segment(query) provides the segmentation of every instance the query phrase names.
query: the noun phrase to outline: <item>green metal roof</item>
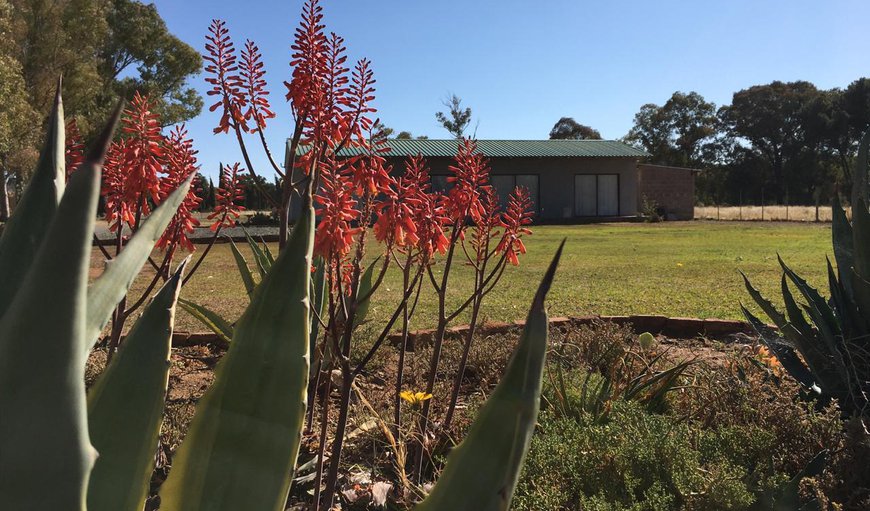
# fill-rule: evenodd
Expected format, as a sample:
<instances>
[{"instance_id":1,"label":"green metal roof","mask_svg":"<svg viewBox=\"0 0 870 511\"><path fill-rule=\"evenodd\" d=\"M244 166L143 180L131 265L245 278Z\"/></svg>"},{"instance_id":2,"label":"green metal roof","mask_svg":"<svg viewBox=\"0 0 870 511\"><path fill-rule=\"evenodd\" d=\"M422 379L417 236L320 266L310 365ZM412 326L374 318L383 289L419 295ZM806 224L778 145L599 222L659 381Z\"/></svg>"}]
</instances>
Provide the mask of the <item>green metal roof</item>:
<instances>
[{"instance_id":1,"label":"green metal roof","mask_svg":"<svg viewBox=\"0 0 870 511\"><path fill-rule=\"evenodd\" d=\"M618 141L606 140L477 140L478 149L489 158L540 157L572 157L589 158L596 157L639 158L649 156L646 152ZM390 139L387 143L391 150L383 155L389 157L403 157L411 155L421 154L425 157L451 157L456 154L459 142L454 139ZM339 153L340 157L361 154L358 148L344 148ZM303 154L307 151L307 147L300 146L296 153Z\"/></svg>"}]
</instances>

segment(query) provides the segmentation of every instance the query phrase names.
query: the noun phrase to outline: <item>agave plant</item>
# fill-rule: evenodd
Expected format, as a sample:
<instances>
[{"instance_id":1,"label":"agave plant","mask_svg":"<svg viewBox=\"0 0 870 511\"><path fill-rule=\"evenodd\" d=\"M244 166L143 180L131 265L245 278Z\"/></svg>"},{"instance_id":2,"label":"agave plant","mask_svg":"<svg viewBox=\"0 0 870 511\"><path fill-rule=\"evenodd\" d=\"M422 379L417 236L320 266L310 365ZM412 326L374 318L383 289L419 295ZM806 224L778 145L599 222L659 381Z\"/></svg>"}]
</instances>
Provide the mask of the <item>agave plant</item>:
<instances>
[{"instance_id":1,"label":"agave plant","mask_svg":"<svg viewBox=\"0 0 870 511\"><path fill-rule=\"evenodd\" d=\"M781 311L758 291L744 274L744 281L749 294L778 329L771 329L743 306L743 313L788 373L808 391L824 401L836 399L842 410L848 414L866 419L870 413L868 398L870 394L870 279L870 216L867 205L867 172L870 137L869 131L861 141L853 175L856 180L853 191L851 224L835 196L833 207L832 234L836 271L827 260L827 269L830 297L826 299L778 257L783 272L781 287L785 312ZM800 304L792 292L793 286L804 300Z\"/></svg>"},{"instance_id":2,"label":"agave plant","mask_svg":"<svg viewBox=\"0 0 870 511\"><path fill-rule=\"evenodd\" d=\"M141 510L146 499L166 392L174 313L185 264L181 264L151 301L96 384L86 394L84 372L86 357L119 300L123 297L188 190L188 179L159 206L96 281L88 284L94 216L100 185L101 166L120 108L91 153L65 187L63 109L58 93L41 159L27 190L0 238L0 499L10 509ZM307 208L274 261L264 252L268 264L245 312L230 332L230 348L217 367L214 382L202 399L161 492L161 510L283 510L295 468L305 414L309 364L311 264L314 224L311 208ZM560 247L535 297L524 332L504 378L481 411L465 441L453 451L439 482L419 509L484 510L507 509L536 422L549 323L543 306L561 251Z\"/></svg>"}]
</instances>

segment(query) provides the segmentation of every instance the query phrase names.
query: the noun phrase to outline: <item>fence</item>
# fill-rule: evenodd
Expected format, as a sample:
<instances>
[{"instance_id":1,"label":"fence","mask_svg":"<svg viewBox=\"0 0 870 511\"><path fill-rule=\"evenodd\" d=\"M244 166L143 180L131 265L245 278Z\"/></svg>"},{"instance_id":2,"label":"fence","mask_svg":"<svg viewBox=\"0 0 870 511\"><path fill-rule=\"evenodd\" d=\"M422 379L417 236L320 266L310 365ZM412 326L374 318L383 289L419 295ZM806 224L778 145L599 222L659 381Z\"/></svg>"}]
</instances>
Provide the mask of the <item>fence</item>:
<instances>
[{"instance_id":1,"label":"fence","mask_svg":"<svg viewBox=\"0 0 870 511\"><path fill-rule=\"evenodd\" d=\"M758 206L754 205L744 205L742 206L696 206L694 216L695 220L750 221L784 221L807 222L831 222L831 206L767 205ZM851 217L851 208L846 208L847 217Z\"/></svg>"}]
</instances>

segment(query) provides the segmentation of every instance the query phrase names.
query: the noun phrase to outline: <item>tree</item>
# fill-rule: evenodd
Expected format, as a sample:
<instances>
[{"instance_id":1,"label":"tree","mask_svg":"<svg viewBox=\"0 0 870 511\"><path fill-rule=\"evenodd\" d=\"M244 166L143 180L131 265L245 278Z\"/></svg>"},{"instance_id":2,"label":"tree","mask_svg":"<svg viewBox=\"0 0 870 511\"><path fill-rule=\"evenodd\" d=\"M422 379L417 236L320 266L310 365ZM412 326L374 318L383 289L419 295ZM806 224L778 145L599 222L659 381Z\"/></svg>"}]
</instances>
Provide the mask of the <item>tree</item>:
<instances>
[{"instance_id":1,"label":"tree","mask_svg":"<svg viewBox=\"0 0 870 511\"><path fill-rule=\"evenodd\" d=\"M64 103L67 117L74 118L87 139L121 97L129 99L135 90L149 96L164 125L189 119L198 114L202 106L202 100L192 88L186 86L186 79L200 70L201 62L198 52L171 34L154 6L131 0L11 0L10 26L9 33L15 49L13 56L19 61L31 106L44 118L48 116L57 77L63 74L65 86Z\"/></svg>"},{"instance_id":2,"label":"tree","mask_svg":"<svg viewBox=\"0 0 870 511\"><path fill-rule=\"evenodd\" d=\"M9 215L9 184L16 175L12 169L33 168L36 158L36 142L40 124L38 116L28 102L21 65L13 56L14 46L7 38L0 38L0 222L6 221ZM5 0L0 0L0 34L8 34L11 28L10 18L12 6Z\"/></svg>"},{"instance_id":3,"label":"tree","mask_svg":"<svg viewBox=\"0 0 870 511\"><path fill-rule=\"evenodd\" d=\"M819 181L819 169L807 169L806 163L816 165L818 158L806 159L802 153L807 152L816 153L820 146L819 141L809 138L806 128L808 107L818 99L820 92L813 84L804 81L788 82L775 81L769 84L754 86L737 92L733 95L732 104L721 108L719 115L728 133L735 138L746 142L765 162L769 171L769 181L773 188L772 195L781 204L787 189L812 187L805 179L815 174L813 181ZM797 176L799 172L805 174L810 171L810 176Z\"/></svg>"},{"instance_id":4,"label":"tree","mask_svg":"<svg viewBox=\"0 0 870 511\"><path fill-rule=\"evenodd\" d=\"M595 140L603 139L598 131L588 126L580 124L570 117L562 117L556 123L549 133L549 139L573 139L580 140L584 139Z\"/></svg>"},{"instance_id":5,"label":"tree","mask_svg":"<svg viewBox=\"0 0 870 511\"><path fill-rule=\"evenodd\" d=\"M203 62L198 52L169 32L154 4L145 5L136 0L113 0L107 14L108 36L101 49L99 72L104 81L104 101L114 102L116 97L130 97L136 90L151 97L164 125L174 124L195 117L200 112L203 102L194 89L185 86L185 79L199 71ZM134 65L138 76L121 78L121 74Z\"/></svg>"},{"instance_id":6,"label":"tree","mask_svg":"<svg viewBox=\"0 0 870 511\"><path fill-rule=\"evenodd\" d=\"M11 178L23 183L32 166L43 121L48 118L58 78L63 75L65 112L68 119L74 119L84 139L91 139L120 98L130 99L135 91L148 96L163 126L195 117L202 108L202 100L192 88L186 86L186 79L200 70L202 60L195 50L168 32L155 7L133 0L0 0L0 85L1 91L0 135L13 133L14 147L0 140L0 187L5 187ZM0 200L0 218L3 217L5 200Z\"/></svg>"},{"instance_id":7,"label":"tree","mask_svg":"<svg viewBox=\"0 0 870 511\"><path fill-rule=\"evenodd\" d=\"M715 105L707 101L697 92L682 93L677 90L663 106L652 104L643 105L634 118L634 126L624 138L627 142L641 147L651 155L651 161L658 164L688 167L700 167L705 165L705 145L712 142L718 131L718 124Z\"/></svg>"},{"instance_id":8,"label":"tree","mask_svg":"<svg viewBox=\"0 0 870 511\"><path fill-rule=\"evenodd\" d=\"M461 98L455 94L451 94L448 98L442 101L443 105L448 108L448 113L438 112L435 114L436 118L448 132L458 139L463 138L465 130L470 123L472 115L472 108L462 108L461 103Z\"/></svg>"},{"instance_id":9,"label":"tree","mask_svg":"<svg viewBox=\"0 0 870 511\"><path fill-rule=\"evenodd\" d=\"M406 131L400 131L395 138L398 139L405 140L412 139L414 138L412 134L410 132Z\"/></svg>"}]
</instances>

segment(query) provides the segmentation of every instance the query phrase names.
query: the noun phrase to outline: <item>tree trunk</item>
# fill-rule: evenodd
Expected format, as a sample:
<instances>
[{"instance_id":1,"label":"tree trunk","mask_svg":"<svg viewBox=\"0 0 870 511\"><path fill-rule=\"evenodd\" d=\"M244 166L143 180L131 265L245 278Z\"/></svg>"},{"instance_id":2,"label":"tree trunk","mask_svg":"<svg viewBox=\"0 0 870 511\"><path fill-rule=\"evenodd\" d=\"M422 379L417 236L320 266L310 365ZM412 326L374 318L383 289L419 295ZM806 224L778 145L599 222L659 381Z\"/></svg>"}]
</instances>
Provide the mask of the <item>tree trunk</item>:
<instances>
[{"instance_id":1,"label":"tree trunk","mask_svg":"<svg viewBox=\"0 0 870 511\"><path fill-rule=\"evenodd\" d=\"M0 221L4 222L8 220L10 212L6 174L4 169L0 167Z\"/></svg>"}]
</instances>

